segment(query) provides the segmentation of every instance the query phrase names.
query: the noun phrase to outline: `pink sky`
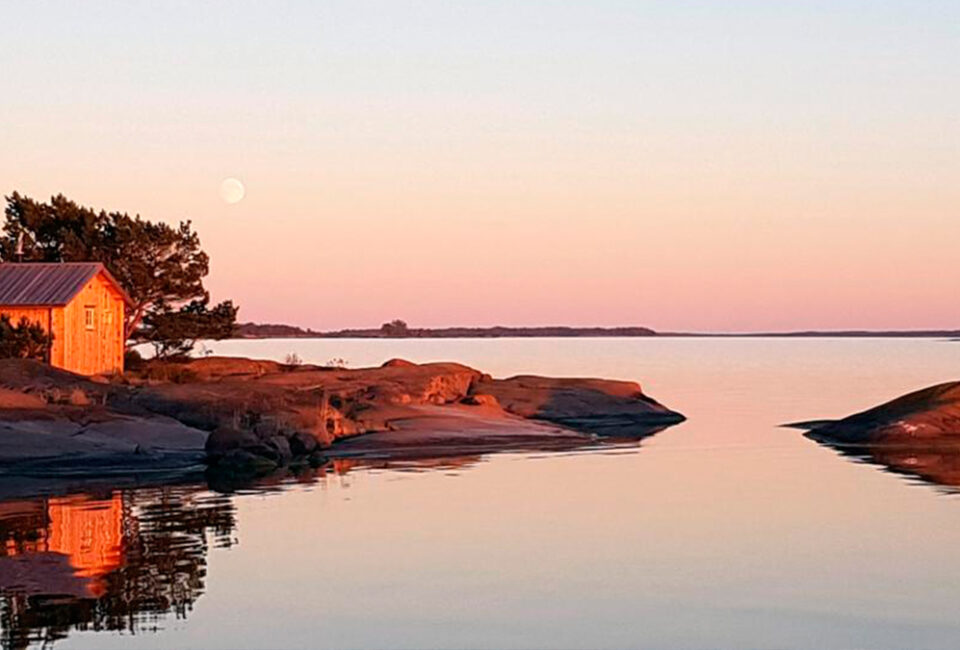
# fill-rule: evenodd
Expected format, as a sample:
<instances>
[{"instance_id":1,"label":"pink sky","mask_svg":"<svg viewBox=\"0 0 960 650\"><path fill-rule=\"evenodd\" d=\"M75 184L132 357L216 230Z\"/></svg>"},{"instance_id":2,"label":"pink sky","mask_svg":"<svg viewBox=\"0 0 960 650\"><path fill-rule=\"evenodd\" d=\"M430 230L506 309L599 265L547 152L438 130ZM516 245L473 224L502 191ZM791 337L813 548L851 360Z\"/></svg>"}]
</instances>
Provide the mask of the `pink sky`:
<instances>
[{"instance_id":1,"label":"pink sky","mask_svg":"<svg viewBox=\"0 0 960 650\"><path fill-rule=\"evenodd\" d=\"M69 7L52 17L22 5L18 31L0 49L11 92L0 109L0 190L44 198L60 192L85 205L136 212L152 220L192 218L213 261L208 283L216 299L231 297L241 305L240 319L322 328L373 327L396 317L415 325L645 325L662 330L738 331L851 328L960 328L960 267L955 262L960 233L960 100L955 5L931 2L924 12L904 12L897 3L879 3L868 18L846 4L825 13L808 8L773 11L750 1L726 11L654 3L643 10L611 1L601 8L559 2L521 9L498 2L454 9L441 3L403 13L387 2L371 15L337 3L325 13L295 2L283 16L239 3L226 13L202 7L190 19L113 6L91 30L74 31ZM229 206L217 194L225 177L239 177L247 187L246 199Z\"/></svg>"}]
</instances>

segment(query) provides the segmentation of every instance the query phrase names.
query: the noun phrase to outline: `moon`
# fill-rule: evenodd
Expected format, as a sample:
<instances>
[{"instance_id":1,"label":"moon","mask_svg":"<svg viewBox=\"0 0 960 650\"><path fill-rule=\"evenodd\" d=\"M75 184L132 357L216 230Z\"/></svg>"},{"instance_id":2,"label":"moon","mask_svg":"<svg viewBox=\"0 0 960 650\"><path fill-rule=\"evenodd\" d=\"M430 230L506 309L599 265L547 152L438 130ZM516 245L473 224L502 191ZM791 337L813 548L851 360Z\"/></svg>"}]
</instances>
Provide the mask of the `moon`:
<instances>
[{"instance_id":1,"label":"moon","mask_svg":"<svg viewBox=\"0 0 960 650\"><path fill-rule=\"evenodd\" d=\"M242 182L235 178L226 178L221 182L220 189L220 196L227 204L235 204L241 201L245 195L245 188Z\"/></svg>"}]
</instances>

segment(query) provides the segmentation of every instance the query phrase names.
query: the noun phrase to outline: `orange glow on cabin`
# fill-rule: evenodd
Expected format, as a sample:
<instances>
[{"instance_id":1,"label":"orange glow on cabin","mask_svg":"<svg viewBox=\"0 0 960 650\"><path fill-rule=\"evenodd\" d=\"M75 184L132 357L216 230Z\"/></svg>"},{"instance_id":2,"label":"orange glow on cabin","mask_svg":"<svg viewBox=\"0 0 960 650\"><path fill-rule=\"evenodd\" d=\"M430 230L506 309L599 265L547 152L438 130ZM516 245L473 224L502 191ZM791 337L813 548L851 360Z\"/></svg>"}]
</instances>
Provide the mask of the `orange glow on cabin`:
<instances>
[{"instance_id":1,"label":"orange glow on cabin","mask_svg":"<svg viewBox=\"0 0 960 650\"><path fill-rule=\"evenodd\" d=\"M53 337L47 359L53 366L83 375L122 373L125 347L124 322L126 299L119 285L101 265L95 263L31 264L3 263L0 270L8 272L6 278L7 291L16 295L16 299L8 305L0 298L0 314L8 316L14 324L23 318L38 324ZM68 299L58 296L62 302L48 298L64 280L64 275L75 274L78 266L97 271ZM35 272L24 289L24 269ZM23 292L34 292L37 302L18 294ZM50 273L50 269L63 270L64 274Z\"/></svg>"}]
</instances>

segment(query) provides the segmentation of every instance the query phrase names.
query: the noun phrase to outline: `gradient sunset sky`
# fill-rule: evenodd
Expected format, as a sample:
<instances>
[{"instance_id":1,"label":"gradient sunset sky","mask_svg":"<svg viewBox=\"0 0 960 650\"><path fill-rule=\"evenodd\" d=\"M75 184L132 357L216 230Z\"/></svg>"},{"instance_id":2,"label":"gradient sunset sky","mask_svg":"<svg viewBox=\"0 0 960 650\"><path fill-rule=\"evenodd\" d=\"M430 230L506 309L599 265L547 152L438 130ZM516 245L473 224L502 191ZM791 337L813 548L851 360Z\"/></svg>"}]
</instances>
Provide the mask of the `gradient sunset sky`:
<instances>
[{"instance_id":1,"label":"gradient sunset sky","mask_svg":"<svg viewBox=\"0 0 960 650\"><path fill-rule=\"evenodd\" d=\"M171 222L192 218L213 261L208 284L215 299L232 298L241 305L240 319L333 329L403 318L413 325L646 325L662 330L783 330L813 328L960 328L960 1L564 1L309 2L5 2L0 54L0 190L45 199L60 192L80 203ZM243 181L247 197L232 206L219 197L220 182L230 176Z\"/></svg>"}]
</instances>

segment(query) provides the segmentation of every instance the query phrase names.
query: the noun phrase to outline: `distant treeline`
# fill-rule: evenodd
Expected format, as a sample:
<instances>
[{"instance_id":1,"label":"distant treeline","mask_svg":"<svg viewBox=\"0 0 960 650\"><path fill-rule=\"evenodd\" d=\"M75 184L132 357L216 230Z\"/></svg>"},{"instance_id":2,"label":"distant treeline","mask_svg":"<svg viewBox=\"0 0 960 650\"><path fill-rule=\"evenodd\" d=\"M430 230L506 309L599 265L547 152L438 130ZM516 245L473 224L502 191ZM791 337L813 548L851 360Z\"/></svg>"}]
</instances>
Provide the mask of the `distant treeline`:
<instances>
[{"instance_id":1,"label":"distant treeline","mask_svg":"<svg viewBox=\"0 0 960 650\"><path fill-rule=\"evenodd\" d=\"M849 338L872 337L903 338L960 338L960 330L846 331L805 331L787 332L723 333L657 332L649 328L633 326L625 327L579 327L557 326L531 327L485 327L411 328L402 321L396 320L376 328L320 331L281 324L242 323L236 327L236 337L241 338L488 338L511 337L647 337L652 336L675 337L764 337L783 338L828 337Z\"/></svg>"},{"instance_id":2,"label":"distant treeline","mask_svg":"<svg viewBox=\"0 0 960 650\"><path fill-rule=\"evenodd\" d=\"M611 328L551 326L537 327L486 327L410 328L401 322L395 321L376 329L349 329L322 332L288 325L244 323L237 326L237 337L242 338L487 338L510 337L630 337L653 336L657 333L651 329L643 327L615 327Z\"/></svg>"},{"instance_id":3,"label":"distant treeline","mask_svg":"<svg viewBox=\"0 0 960 650\"><path fill-rule=\"evenodd\" d=\"M248 322L246 323L241 323L236 326L235 335L238 338L313 338L321 336L321 332L289 325L281 324L264 324Z\"/></svg>"}]
</instances>

